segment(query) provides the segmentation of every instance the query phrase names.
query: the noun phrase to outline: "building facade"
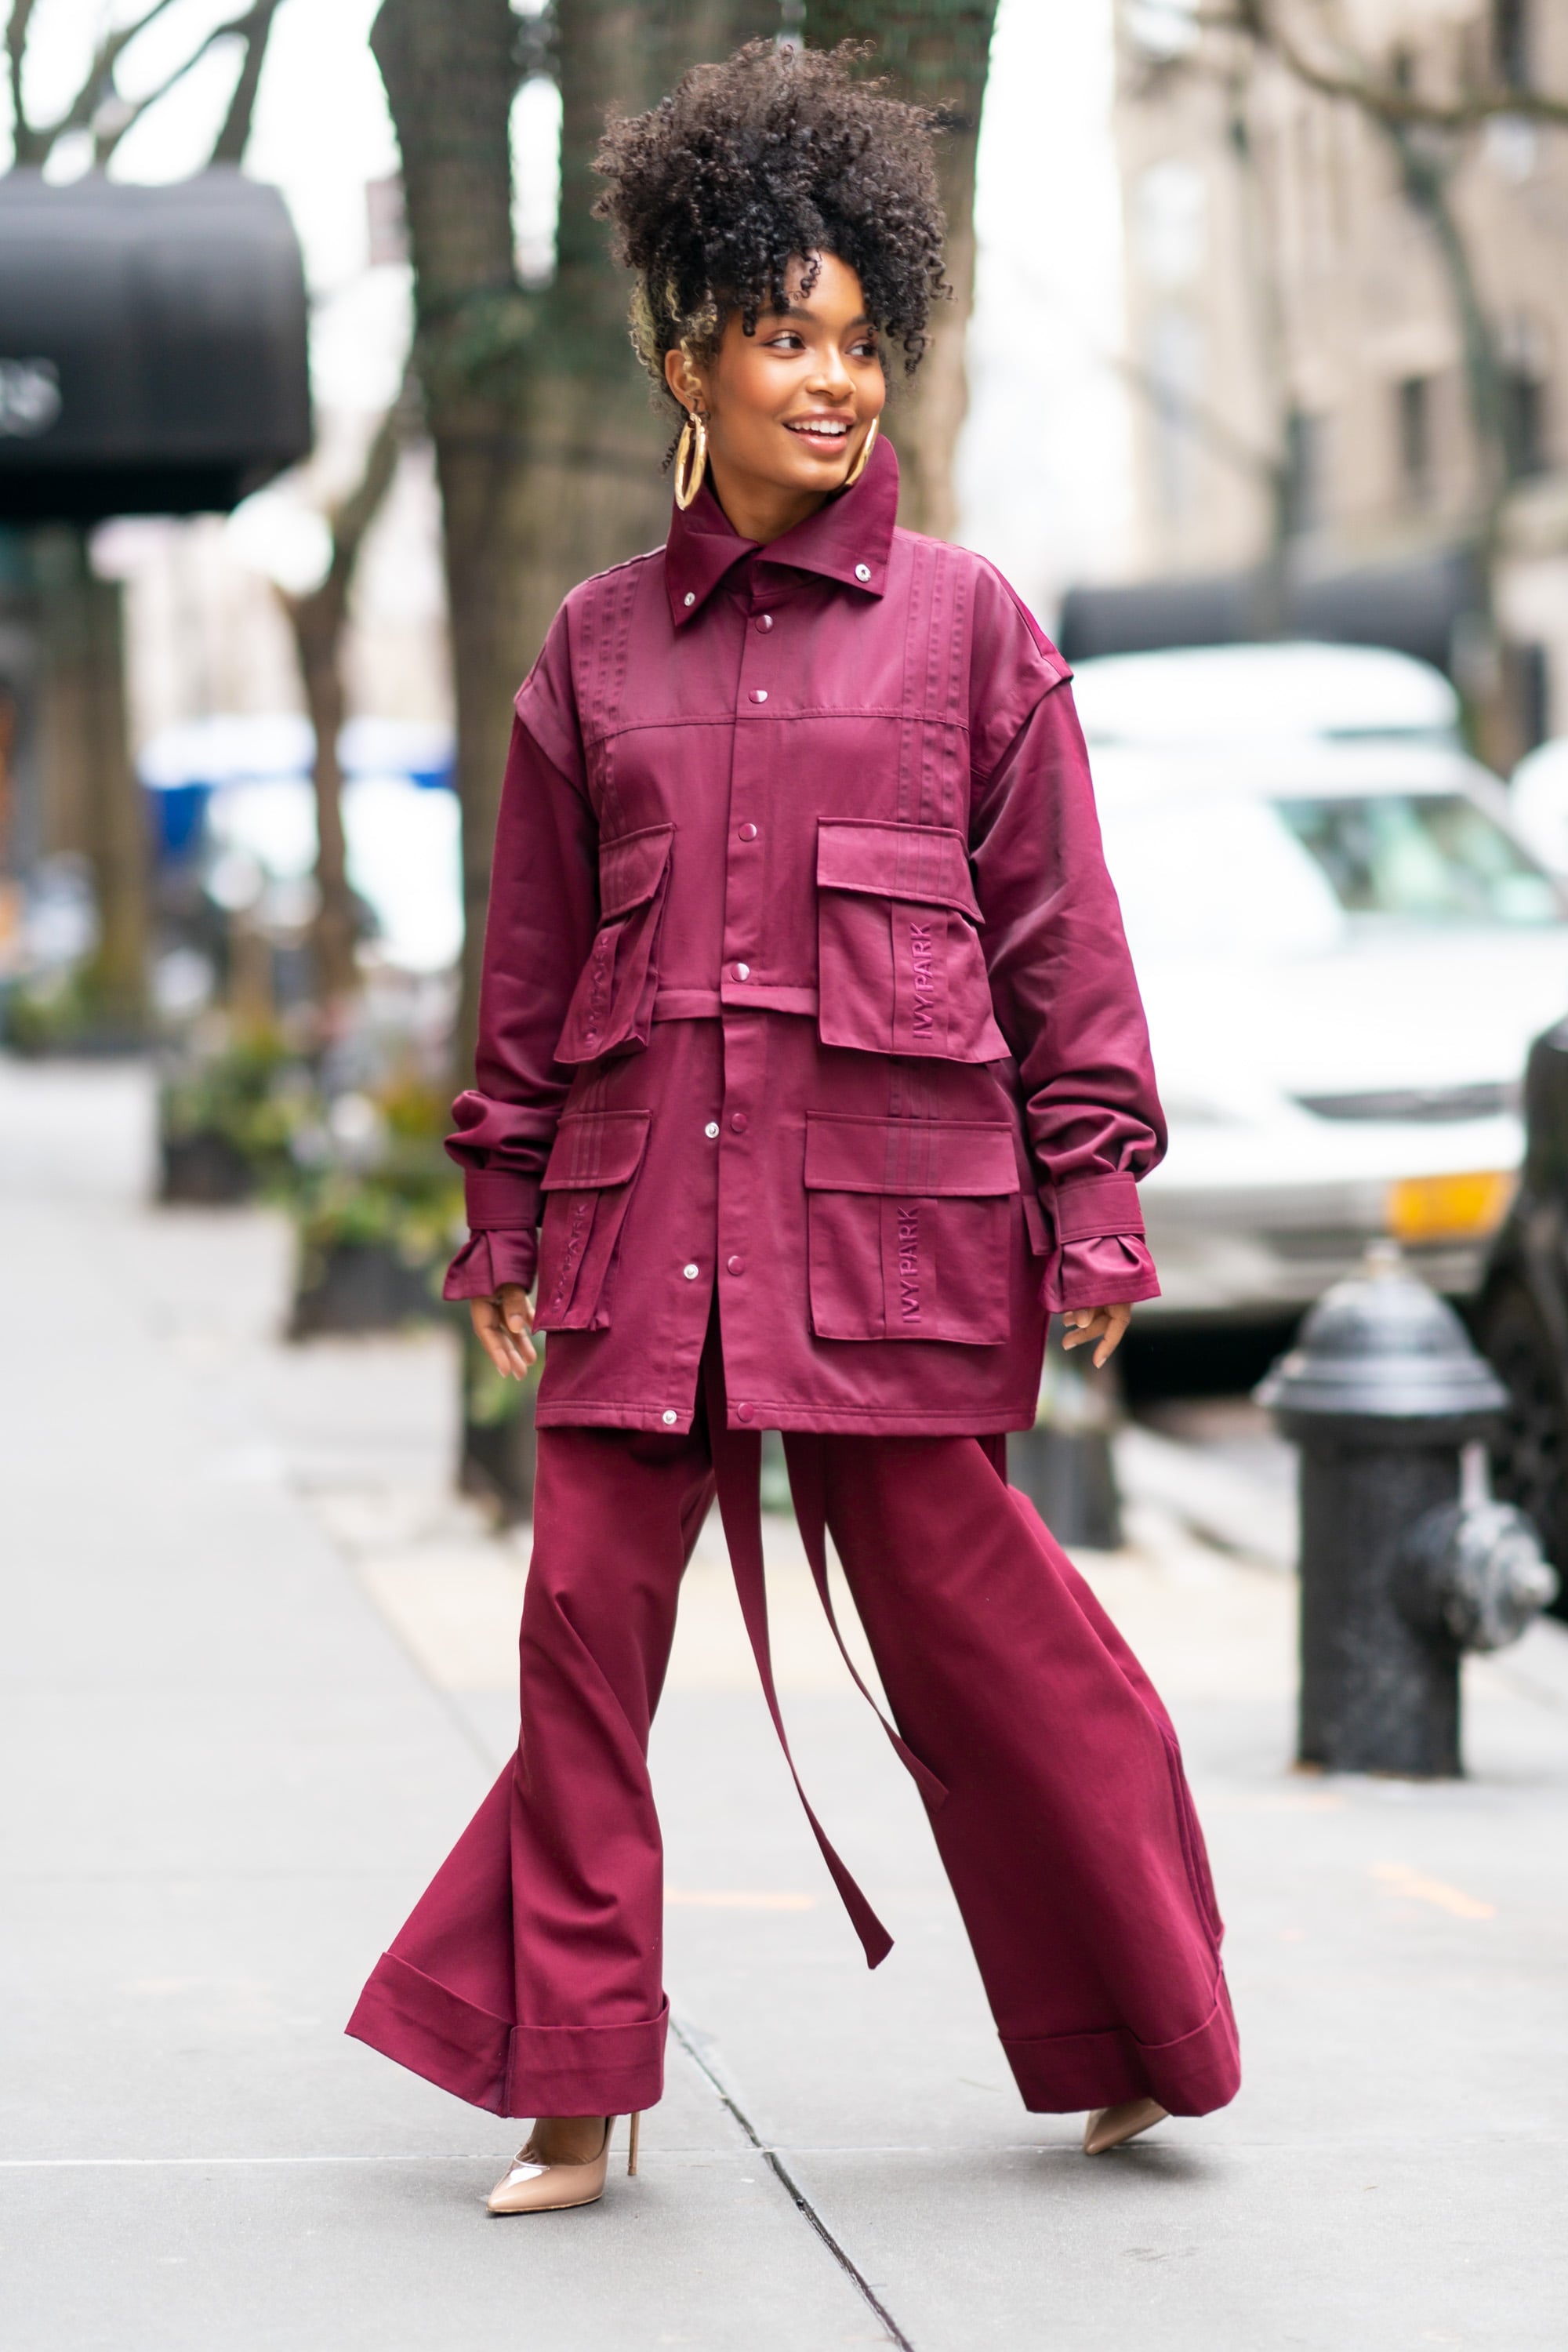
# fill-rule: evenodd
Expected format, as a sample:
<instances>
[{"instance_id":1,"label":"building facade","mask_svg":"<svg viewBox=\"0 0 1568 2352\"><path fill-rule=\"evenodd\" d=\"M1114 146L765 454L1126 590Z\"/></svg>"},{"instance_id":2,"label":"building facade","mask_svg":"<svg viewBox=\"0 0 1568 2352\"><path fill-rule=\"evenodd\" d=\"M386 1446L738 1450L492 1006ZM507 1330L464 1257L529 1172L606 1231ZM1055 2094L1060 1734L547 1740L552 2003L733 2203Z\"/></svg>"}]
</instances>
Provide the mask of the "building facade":
<instances>
[{"instance_id":1,"label":"building facade","mask_svg":"<svg viewBox=\"0 0 1568 2352\"><path fill-rule=\"evenodd\" d=\"M1286 541L1296 571L1341 572L1416 562L1481 538L1497 511L1496 608L1504 638L1534 653L1535 710L1520 710L1522 731L1568 731L1568 131L1506 112L1454 133L1388 124L1357 100L1323 93L1279 55L1196 24L1184 5L1152 0L1120 12L1116 122L1127 236L1127 374L1135 419L1135 575L1147 580L1246 569ZM1343 46L1329 47L1321 11L1285 8L1309 59L1441 102L1500 87L1568 94L1568 10L1553 0L1348 0L1336 13ZM1486 339L1479 378L1473 339Z\"/></svg>"}]
</instances>

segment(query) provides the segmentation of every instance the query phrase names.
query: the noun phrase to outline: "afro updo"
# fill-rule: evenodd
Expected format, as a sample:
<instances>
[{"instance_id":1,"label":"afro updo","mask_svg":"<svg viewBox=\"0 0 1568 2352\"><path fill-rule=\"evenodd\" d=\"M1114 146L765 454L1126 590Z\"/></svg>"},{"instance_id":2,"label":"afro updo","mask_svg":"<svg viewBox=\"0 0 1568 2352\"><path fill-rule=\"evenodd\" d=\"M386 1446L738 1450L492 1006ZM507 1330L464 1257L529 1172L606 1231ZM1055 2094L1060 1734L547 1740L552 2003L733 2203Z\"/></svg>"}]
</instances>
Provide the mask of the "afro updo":
<instances>
[{"instance_id":1,"label":"afro updo","mask_svg":"<svg viewBox=\"0 0 1568 2352\"><path fill-rule=\"evenodd\" d=\"M864 52L847 42L832 51L787 50L757 39L721 63L693 68L657 108L635 118L611 119L594 165L609 184L594 210L613 224L615 256L637 273L632 334L638 356L662 393L665 353L686 343L701 358L712 357L729 315L739 310L746 333L782 298L791 260L806 259L805 292L816 279L809 257L828 252L857 272L873 323L903 350L907 373L920 363L931 302L949 293L942 269L943 221L932 155L935 115L887 95L881 84L851 79L851 66Z\"/></svg>"}]
</instances>

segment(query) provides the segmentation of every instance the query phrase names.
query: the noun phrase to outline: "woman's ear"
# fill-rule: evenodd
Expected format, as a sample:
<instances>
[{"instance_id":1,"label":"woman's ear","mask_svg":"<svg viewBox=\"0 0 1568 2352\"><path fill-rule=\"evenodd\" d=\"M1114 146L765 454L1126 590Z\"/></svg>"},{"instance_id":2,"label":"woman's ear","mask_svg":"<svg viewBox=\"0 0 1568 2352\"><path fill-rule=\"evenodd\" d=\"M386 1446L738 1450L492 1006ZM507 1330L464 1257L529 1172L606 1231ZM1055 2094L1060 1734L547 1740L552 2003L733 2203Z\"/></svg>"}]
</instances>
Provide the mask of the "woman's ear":
<instances>
[{"instance_id":1,"label":"woman's ear","mask_svg":"<svg viewBox=\"0 0 1568 2352\"><path fill-rule=\"evenodd\" d=\"M702 387L688 350L681 345L666 352L664 365L667 383L677 400L691 414L700 411L703 404Z\"/></svg>"}]
</instances>

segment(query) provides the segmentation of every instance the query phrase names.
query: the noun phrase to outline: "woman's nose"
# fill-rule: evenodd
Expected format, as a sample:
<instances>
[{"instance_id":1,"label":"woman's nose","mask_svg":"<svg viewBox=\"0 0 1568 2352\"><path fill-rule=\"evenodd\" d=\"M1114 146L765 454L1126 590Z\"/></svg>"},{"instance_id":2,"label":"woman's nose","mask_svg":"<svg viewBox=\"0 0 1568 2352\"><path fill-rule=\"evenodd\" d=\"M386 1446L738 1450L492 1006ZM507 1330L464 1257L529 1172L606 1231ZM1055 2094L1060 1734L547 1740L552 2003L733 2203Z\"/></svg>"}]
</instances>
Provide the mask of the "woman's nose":
<instances>
[{"instance_id":1,"label":"woman's nose","mask_svg":"<svg viewBox=\"0 0 1568 2352\"><path fill-rule=\"evenodd\" d=\"M811 381L811 389L829 398L843 399L852 394L853 385L842 355L835 346L820 353Z\"/></svg>"}]
</instances>

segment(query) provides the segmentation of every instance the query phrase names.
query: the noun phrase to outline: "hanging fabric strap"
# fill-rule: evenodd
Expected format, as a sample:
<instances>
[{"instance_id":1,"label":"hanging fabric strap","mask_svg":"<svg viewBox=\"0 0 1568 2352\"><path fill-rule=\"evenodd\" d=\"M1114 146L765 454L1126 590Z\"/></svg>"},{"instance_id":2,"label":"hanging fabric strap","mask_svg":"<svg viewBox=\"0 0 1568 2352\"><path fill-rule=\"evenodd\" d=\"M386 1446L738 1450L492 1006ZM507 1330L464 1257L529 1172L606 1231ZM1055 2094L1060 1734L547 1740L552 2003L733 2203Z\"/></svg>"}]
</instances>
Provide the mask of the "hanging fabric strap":
<instances>
[{"instance_id":1,"label":"hanging fabric strap","mask_svg":"<svg viewBox=\"0 0 1568 2352\"><path fill-rule=\"evenodd\" d=\"M945 1785L915 1754L892 1724L884 1716L851 1658L838 1622L831 1595L826 1553L826 1453L822 1436L816 1433L785 1433L784 1442L795 1516L824 1612L852 1680L875 1714L894 1749L931 1810L940 1810L949 1795Z\"/></svg>"},{"instance_id":2,"label":"hanging fabric strap","mask_svg":"<svg viewBox=\"0 0 1568 2352\"><path fill-rule=\"evenodd\" d=\"M771 1718L812 1832L872 1969L892 1949L892 1939L827 1837L804 1790L785 1731L772 1666L760 1507L761 1433L729 1429L721 1355L710 1344L704 1360L704 1398L718 1500L742 1611ZM875 1709L875 1703L845 1648L828 1591L825 1545L825 1481L819 1443L812 1466L809 1443L801 1450L790 1439L790 1475L812 1572L830 1625L858 1687ZM947 1789L918 1759L877 1710L891 1742L932 1807L945 1801Z\"/></svg>"}]
</instances>

